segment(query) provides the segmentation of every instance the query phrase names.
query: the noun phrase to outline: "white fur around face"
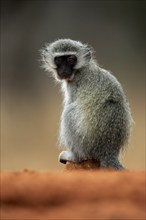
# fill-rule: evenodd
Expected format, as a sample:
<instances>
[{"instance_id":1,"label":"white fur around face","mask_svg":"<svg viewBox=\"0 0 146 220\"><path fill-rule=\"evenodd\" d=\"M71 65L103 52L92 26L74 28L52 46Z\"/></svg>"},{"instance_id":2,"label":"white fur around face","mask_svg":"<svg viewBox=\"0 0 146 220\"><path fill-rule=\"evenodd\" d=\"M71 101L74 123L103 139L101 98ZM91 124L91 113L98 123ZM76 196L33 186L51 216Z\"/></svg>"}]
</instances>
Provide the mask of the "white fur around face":
<instances>
[{"instance_id":1,"label":"white fur around face","mask_svg":"<svg viewBox=\"0 0 146 220\"><path fill-rule=\"evenodd\" d=\"M86 61L84 56L86 56L82 53L78 53L80 52L76 53L78 52L57 52L52 55L52 59L50 60L52 64L52 67L56 68L56 66L54 62L54 58L58 56L74 55L77 57L77 63L74 67L75 70L76 68L76 70L81 68L81 67L85 65Z\"/></svg>"},{"instance_id":2,"label":"white fur around face","mask_svg":"<svg viewBox=\"0 0 146 220\"><path fill-rule=\"evenodd\" d=\"M72 55L76 55L78 53L74 52L55 52L53 55L54 58L58 56Z\"/></svg>"},{"instance_id":3,"label":"white fur around face","mask_svg":"<svg viewBox=\"0 0 146 220\"><path fill-rule=\"evenodd\" d=\"M75 55L77 58L77 63L74 68L74 69L78 69L85 65L89 62L88 58L86 56L88 52L87 49L87 47L82 45L83 44L79 44L80 46L80 50L78 47L78 51L67 51L55 52L54 53L50 47L50 45L45 45L47 46L43 49L41 55L42 53L42 58L43 66L46 70L50 70L50 68L48 67L55 68L56 68L56 66L54 62L54 58L58 56L71 55Z\"/></svg>"}]
</instances>

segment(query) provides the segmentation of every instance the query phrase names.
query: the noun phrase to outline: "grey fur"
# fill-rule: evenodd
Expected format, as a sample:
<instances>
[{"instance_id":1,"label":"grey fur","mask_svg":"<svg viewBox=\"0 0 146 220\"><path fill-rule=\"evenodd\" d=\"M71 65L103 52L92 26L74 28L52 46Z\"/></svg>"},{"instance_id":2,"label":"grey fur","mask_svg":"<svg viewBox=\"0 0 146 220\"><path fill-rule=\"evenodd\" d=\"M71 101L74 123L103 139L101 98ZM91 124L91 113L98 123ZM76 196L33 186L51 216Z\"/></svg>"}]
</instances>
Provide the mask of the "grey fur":
<instances>
[{"instance_id":1,"label":"grey fur","mask_svg":"<svg viewBox=\"0 0 146 220\"><path fill-rule=\"evenodd\" d=\"M48 44L42 54L44 67L56 77L55 66L53 60L54 56L58 53L63 54L76 54L78 61L74 69L74 77L70 80L62 80L62 89L64 93L64 107L61 118L60 137L60 143L66 147L67 151L62 151L58 159L62 162L69 160L76 162L80 162L86 160L95 160L100 161L100 166L104 168L111 167L117 169L123 169L123 167L119 161L119 156L120 152L128 143L130 135L132 120L130 108L128 102L121 86L117 79L108 71L102 68L100 68L93 57L93 50L87 45L68 39L61 39L49 44Z\"/></svg>"}]
</instances>

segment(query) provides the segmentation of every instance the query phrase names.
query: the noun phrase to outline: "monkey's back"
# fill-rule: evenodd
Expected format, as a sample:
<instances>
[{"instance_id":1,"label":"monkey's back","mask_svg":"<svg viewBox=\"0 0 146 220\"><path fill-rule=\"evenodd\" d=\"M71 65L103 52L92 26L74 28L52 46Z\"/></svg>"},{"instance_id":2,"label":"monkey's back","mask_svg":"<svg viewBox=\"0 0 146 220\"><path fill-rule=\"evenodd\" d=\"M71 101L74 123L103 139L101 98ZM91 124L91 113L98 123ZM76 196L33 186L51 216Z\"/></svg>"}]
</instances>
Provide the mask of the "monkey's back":
<instances>
[{"instance_id":1,"label":"monkey's back","mask_svg":"<svg viewBox=\"0 0 146 220\"><path fill-rule=\"evenodd\" d=\"M85 71L81 82L78 88L70 88L72 89L76 89L76 93L75 97L73 101L69 100L65 105L64 110L62 114L61 125L61 130L60 135L62 143L74 152L80 158L92 159L96 159L107 155L113 154L116 156L118 155L120 150L128 141L130 133L131 121L131 116L129 106L120 83L108 72L100 68L97 69L97 74L92 76L92 71L89 78ZM86 83L82 83L85 79ZM90 80L93 78L95 80Z\"/></svg>"}]
</instances>

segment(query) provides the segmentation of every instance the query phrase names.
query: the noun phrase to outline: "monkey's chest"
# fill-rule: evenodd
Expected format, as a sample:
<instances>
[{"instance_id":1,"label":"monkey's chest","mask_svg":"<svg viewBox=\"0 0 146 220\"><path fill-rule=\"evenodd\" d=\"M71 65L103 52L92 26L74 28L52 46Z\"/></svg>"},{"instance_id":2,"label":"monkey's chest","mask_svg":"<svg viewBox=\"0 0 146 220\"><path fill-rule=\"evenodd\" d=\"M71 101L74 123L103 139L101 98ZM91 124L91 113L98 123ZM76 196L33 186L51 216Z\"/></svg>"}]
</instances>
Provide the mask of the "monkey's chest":
<instances>
[{"instance_id":1,"label":"monkey's chest","mask_svg":"<svg viewBox=\"0 0 146 220\"><path fill-rule=\"evenodd\" d=\"M75 104L77 103L72 103L65 108L62 115L63 122L63 126L65 130L67 130L68 134L70 132L72 136L74 135L78 136L77 135L81 137L90 136L91 133L92 135L94 130L96 130L98 117L96 112L97 110L97 106L95 111L93 111L93 110L89 104L87 105L82 105L82 106Z\"/></svg>"}]
</instances>

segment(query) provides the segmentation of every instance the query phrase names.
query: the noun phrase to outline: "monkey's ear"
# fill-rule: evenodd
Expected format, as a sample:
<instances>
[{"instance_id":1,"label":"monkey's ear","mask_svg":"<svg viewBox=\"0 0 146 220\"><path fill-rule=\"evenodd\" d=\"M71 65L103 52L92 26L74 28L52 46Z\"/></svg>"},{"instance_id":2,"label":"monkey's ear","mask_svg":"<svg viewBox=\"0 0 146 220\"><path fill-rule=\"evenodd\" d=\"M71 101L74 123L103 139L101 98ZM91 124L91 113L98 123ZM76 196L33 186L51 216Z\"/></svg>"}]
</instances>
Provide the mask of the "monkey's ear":
<instances>
[{"instance_id":1,"label":"monkey's ear","mask_svg":"<svg viewBox=\"0 0 146 220\"><path fill-rule=\"evenodd\" d=\"M80 48L80 50L78 54L77 55L78 61L76 67L76 69L78 69L86 65L87 65L90 60L92 56L92 51L91 47L90 47L87 45L82 45Z\"/></svg>"},{"instance_id":2,"label":"monkey's ear","mask_svg":"<svg viewBox=\"0 0 146 220\"><path fill-rule=\"evenodd\" d=\"M84 48L84 57L89 61L91 59L93 52L92 46L91 48L89 45L85 45L87 46Z\"/></svg>"}]
</instances>

